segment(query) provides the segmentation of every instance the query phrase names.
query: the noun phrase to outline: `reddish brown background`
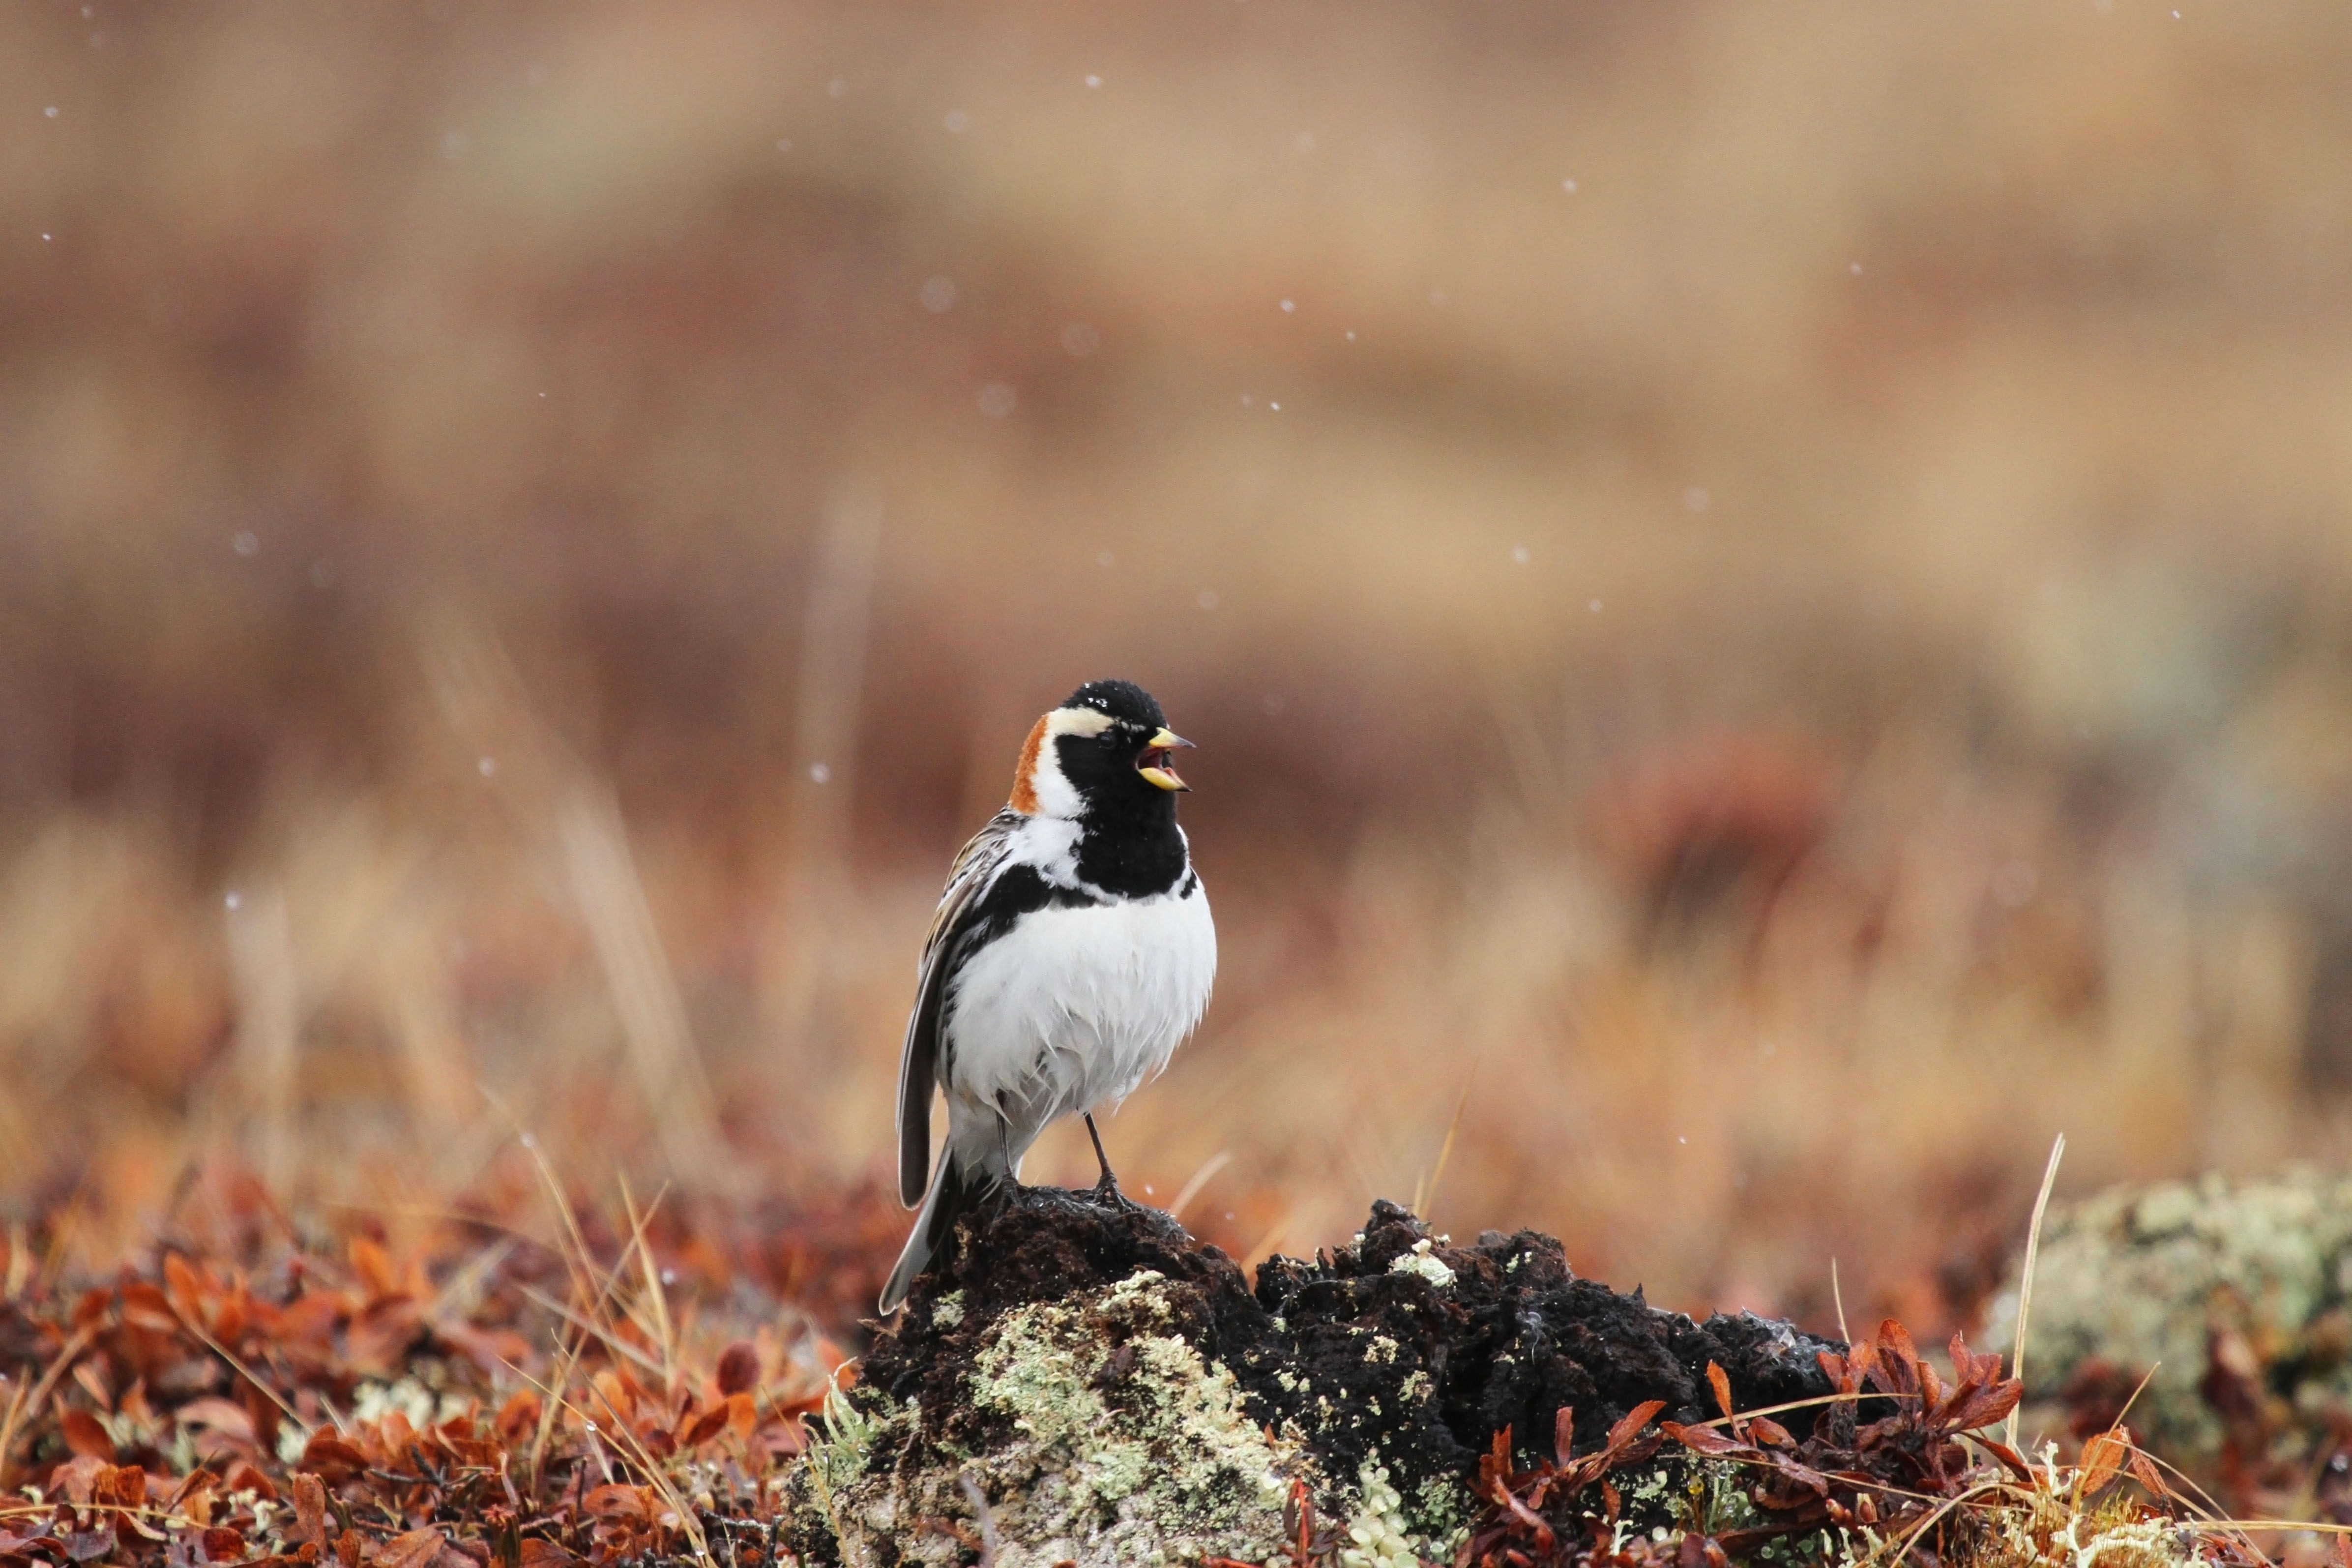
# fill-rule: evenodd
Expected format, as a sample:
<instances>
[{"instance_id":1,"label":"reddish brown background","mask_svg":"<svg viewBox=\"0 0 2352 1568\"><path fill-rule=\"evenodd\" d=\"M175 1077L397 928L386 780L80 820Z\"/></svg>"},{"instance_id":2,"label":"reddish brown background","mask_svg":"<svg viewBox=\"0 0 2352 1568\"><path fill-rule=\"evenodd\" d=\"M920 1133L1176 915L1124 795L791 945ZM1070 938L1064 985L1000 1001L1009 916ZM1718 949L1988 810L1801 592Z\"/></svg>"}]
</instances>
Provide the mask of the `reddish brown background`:
<instances>
[{"instance_id":1,"label":"reddish brown background","mask_svg":"<svg viewBox=\"0 0 2352 1568\"><path fill-rule=\"evenodd\" d=\"M301 1201L439 1201L530 1126L591 1186L619 1166L722 1192L829 1191L876 1171L913 956L946 858L998 798L1028 721L1083 678L1131 675L1201 743L1185 817L1218 907L1226 968L1204 1033L1109 1129L1123 1163L1160 1197L1208 1170L1186 1215L1239 1249L1302 1248L1350 1229L1373 1194L1427 1198L1442 1226L1554 1228L1585 1266L1670 1300L1823 1312L1829 1275L1923 1327L1963 1307L2021 1218L2052 1133L2071 1139L2065 1184L2339 1152L2352 1057L2352 24L2325 5L1538 5L124 6L19 5L0 30L0 1184L19 1207L86 1194L93 1255L129 1240L200 1152L231 1148ZM1081 1145L1057 1135L1031 1174L1082 1174Z\"/></svg>"}]
</instances>

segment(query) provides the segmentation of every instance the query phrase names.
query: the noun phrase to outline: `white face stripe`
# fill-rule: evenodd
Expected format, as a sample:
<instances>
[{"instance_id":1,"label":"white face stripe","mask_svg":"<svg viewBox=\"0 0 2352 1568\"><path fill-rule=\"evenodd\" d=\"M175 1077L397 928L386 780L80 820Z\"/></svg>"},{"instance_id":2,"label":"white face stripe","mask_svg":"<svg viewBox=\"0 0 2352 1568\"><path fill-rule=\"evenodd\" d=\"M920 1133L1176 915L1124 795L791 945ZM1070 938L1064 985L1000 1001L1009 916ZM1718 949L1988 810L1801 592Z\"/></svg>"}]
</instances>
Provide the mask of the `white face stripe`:
<instances>
[{"instance_id":1,"label":"white face stripe","mask_svg":"<svg viewBox=\"0 0 2352 1568\"><path fill-rule=\"evenodd\" d=\"M1036 804L1036 816L1072 820L1083 815L1084 800L1060 770L1055 740L1061 736L1094 737L1111 728L1111 718L1089 708L1061 708L1045 715L1044 743L1037 748L1028 781Z\"/></svg>"}]
</instances>

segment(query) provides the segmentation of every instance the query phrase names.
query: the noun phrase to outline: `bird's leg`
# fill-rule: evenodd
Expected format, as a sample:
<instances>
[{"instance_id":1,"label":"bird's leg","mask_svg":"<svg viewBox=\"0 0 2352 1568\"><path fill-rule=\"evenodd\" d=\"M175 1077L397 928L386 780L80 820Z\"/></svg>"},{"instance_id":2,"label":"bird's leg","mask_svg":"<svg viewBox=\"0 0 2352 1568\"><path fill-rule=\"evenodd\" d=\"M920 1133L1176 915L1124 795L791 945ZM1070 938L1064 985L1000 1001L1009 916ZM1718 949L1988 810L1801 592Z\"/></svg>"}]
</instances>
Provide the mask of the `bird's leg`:
<instances>
[{"instance_id":1,"label":"bird's leg","mask_svg":"<svg viewBox=\"0 0 2352 1568\"><path fill-rule=\"evenodd\" d=\"M1098 1162L1100 1175L1092 1194L1097 1202L1105 1202L1120 1208L1131 1209L1137 1206L1122 1194L1108 1160L1095 1119L1089 1111L1083 1117Z\"/></svg>"},{"instance_id":2,"label":"bird's leg","mask_svg":"<svg viewBox=\"0 0 2352 1568\"><path fill-rule=\"evenodd\" d=\"M997 1117L1000 1138L1000 1150L1003 1164L1004 1173L999 1184L1001 1191L1009 1197L1017 1196L1023 1190L1010 1150L1010 1121L1000 1109Z\"/></svg>"}]
</instances>

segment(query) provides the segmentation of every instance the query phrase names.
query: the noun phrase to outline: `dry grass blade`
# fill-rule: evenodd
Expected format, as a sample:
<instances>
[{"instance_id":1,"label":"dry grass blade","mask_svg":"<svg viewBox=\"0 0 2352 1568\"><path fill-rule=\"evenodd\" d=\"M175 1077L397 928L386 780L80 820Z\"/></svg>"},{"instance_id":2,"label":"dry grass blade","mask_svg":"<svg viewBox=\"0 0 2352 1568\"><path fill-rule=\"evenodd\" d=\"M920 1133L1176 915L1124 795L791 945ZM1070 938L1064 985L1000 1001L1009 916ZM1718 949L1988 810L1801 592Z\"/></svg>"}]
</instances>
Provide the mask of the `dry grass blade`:
<instances>
[{"instance_id":1,"label":"dry grass blade","mask_svg":"<svg viewBox=\"0 0 2352 1568\"><path fill-rule=\"evenodd\" d=\"M249 1384L269 1399L307 1440L314 1428L312 1424L303 1419L294 1406L273 1387L256 1374L245 1362L220 1342L199 1321L174 1303L169 1303L173 1315L190 1334L220 1357Z\"/></svg>"},{"instance_id":2,"label":"dry grass blade","mask_svg":"<svg viewBox=\"0 0 2352 1568\"><path fill-rule=\"evenodd\" d=\"M1998 1481L1985 1483L1942 1500L1914 1526L1889 1542L1896 1548L1896 1557L1907 1554L1913 1543L1937 1524L1961 1508L1973 1505L1978 1498L2005 1489L2005 1484Z\"/></svg>"},{"instance_id":3,"label":"dry grass blade","mask_svg":"<svg viewBox=\"0 0 2352 1568\"><path fill-rule=\"evenodd\" d=\"M592 1384L591 1387L614 1419L608 1433L662 1500L693 1545L695 1557L708 1562L709 1555L707 1537L696 1510L677 1487L666 1468L629 1425L626 1413L618 1409Z\"/></svg>"},{"instance_id":4,"label":"dry grass blade","mask_svg":"<svg viewBox=\"0 0 2352 1568\"><path fill-rule=\"evenodd\" d=\"M531 1287L520 1286L518 1292L527 1300L557 1316L585 1337L593 1340L613 1354L628 1360L656 1377L667 1376L667 1370L663 1362L630 1342L616 1332Z\"/></svg>"},{"instance_id":5,"label":"dry grass blade","mask_svg":"<svg viewBox=\"0 0 2352 1568\"><path fill-rule=\"evenodd\" d=\"M2017 1324L2011 1352L2011 1375L2022 1383L2031 1299L2041 1235L2059 1165L2065 1148L2063 1132L2055 1137L2032 1216L2021 1275ZM2020 1410L2012 1408L2005 1426L2004 1441L2013 1449L2016 1446Z\"/></svg>"},{"instance_id":6,"label":"dry grass blade","mask_svg":"<svg viewBox=\"0 0 2352 1568\"><path fill-rule=\"evenodd\" d=\"M253 1115L252 1143L258 1173L274 1191L286 1193L294 1175L297 1065L301 1005L299 976L285 895L278 889L266 889L251 896L248 908L232 900L226 931L230 967L237 1000L238 1025L231 1049L236 1070Z\"/></svg>"},{"instance_id":7,"label":"dry grass blade","mask_svg":"<svg viewBox=\"0 0 2352 1568\"><path fill-rule=\"evenodd\" d=\"M622 1039L664 1155L674 1171L700 1187L720 1184L727 1172L716 1105L694 1045L682 997L661 944L616 800L608 789L582 783L568 787L557 802L556 821L572 886L622 1026Z\"/></svg>"},{"instance_id":8,"label":"dry grass blade","mask_svg":"<svg viewBox=\"0 0 2352 1568\"><path fill-rule=\"evenodd\" d=\"M1460 1125L1477 1071L1478 1060L1474 1059L1466 1074L1436 1161L1425 1184L1417 1184L1415 1199L1412 1206L1414 1213L1426 1216L1431 1212L1439 1185L1444 1174L1454 1151Z\"/></svg>"},{"instance_id":9,"label":"dry grass blade","mask_svg":"<svg viewBox=\"0 0 2352 1568\"><path fill-rule=\"evenodd\" d=\"M0 1469L5 1469L9 1453L13 1447L30 1389L30 1384L20 1384L14 1388L5 1413L0 1415Z\"/></svg>"},{"instance_id":10,"label":"dry grass blade","mask_svg":"<svg viewBox=\"0 0 2352 1568\"><path fill-rule=\"evenodd\" d=\"M1857 1403L1864 1398L1885 1397L1878 1394L1859 1391L1836 1393L1765 1406L1743 1413L1738 1419L1752 1419L1775 1415L1790 1412L1843 1404ZM1729 1425L1735 1418L1727 1415L1682 1425L1693 1429L1714 1428Z\"/></svg>"},{"instance_id":11,"label":"dry grass blade","mask_svg":"<svg viewBox=\"0 0 2352 1568\"><path fill-rule=\"evenodd\" d=\"M20 1403L13 1401L5 1426L0 1426L0 1468L5 1468L19 1430L19 1423L23 1411L38 1412L79 1355L97 1335L98 1324L85 1322L64 1342L54 1361Z\"/></svg>"},{"instance_id":12,"label":"dry grass blade","mask_svg":"<svg viewBox=\"0 0 2352 1568\"><path fill-rule=\"evenodd\" d=\"M1180 1219L1184 1210L1215 1175L1232 1162L1233 1156L1231 1150L1220 1150L1199 1167L1178 1192L1166 1211L1171 1219Z\"/></svg>"},{"instance_id":13,"label":"dry grass blade","mask_svg":"<svg viewBox=\"0 0 2352 1568\"><path fill-rule=\"evenodd\" d=\"M625 1208L631 1228L631 1247L638 1258L644 1283L643 1303L652 1321L638 1325L648 1331L661 1350L660 1372L666 1391L675 1393L677 1353L676 1331L667 1306L666 1289L646 1233L646 1226L667 1194L667 1187L657 1193L651 1205L640 1215L625 1176L621 1176L620 1184Z\"/></svg>"}]
</instances>

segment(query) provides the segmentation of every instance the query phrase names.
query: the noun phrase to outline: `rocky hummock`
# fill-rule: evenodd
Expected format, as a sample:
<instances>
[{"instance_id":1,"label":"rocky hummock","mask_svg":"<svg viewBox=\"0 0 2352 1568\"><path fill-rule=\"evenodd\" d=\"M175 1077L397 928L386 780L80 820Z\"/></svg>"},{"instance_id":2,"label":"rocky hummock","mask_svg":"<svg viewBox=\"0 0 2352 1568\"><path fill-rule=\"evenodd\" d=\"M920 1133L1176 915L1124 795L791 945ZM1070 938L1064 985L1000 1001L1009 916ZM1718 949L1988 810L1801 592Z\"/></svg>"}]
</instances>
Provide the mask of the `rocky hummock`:
<instances>
[{"instance_id":1,"label":"rocky hummock","mask_svg":"<svg viewBox=\"0 0 2352 1568\"><path fill-rule=\"evenodd\" d=\"M1214 1554L1263 1561L1285 1535L1284 1504L1301 1481L1324 1516L1348 1524L1363 1562L1410 1562L1414 1550L1439 1554L1475 1506L1465 1484L1496 1434L1507 1430L1523 1454L1550 1451L1557 1411L1569 1406L1580 1447L1643 1402L1664 1401L1667 1417L1694 1422L1715 1415L1706 1368L1721 1365L1739 1409L1780 1405L1831 1391L1817 1354L1843 1347L1748 1313L1697 1321L1572 1275L1558 1240L1528 1230L1455 1247L1398 1205L1379 1202L1352 1246L1312 1260L1268 1259L1253 1286L1232 1258L1194 1241L1164 1213L1031 1188L968 1224L950 1265L921 1281L898 1325L877 1338L855 1393L836 1404L807 1468L798 1549L814 1561L959 1563L990 1542L1001 1565L1181 1561ZM1794 1411L1787 1423L1801 1437L1811 1412Z\"/></svg>"}]
</instances>

